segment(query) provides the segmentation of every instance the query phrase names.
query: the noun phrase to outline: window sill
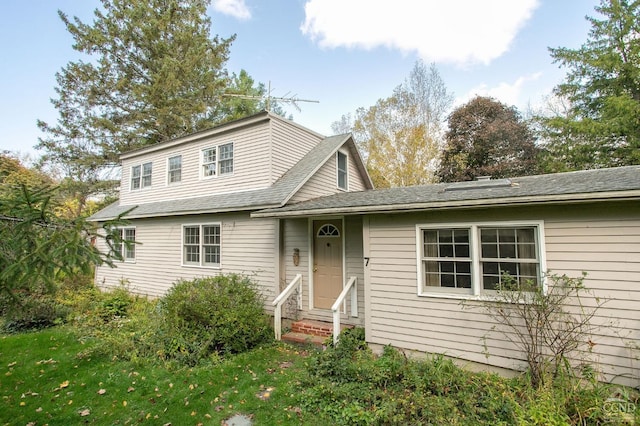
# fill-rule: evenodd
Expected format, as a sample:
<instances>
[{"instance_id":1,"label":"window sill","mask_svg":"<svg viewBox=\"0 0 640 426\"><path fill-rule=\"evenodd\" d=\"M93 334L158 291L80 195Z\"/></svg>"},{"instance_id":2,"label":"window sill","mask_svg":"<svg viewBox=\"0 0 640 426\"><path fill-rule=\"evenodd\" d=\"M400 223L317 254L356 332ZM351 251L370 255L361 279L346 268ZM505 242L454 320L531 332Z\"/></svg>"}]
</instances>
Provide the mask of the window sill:
<instances>
[{"instance_id":1,"label":"window sill","mask_svg":"<svg viewBox=\"0 0 640 426\"><path fill-rule=\"evenodd\" d=\"M478 295L470 294L442 293L418 293L417 296L423 298L443 299L458 300L472 301L487 302L499 302L497 301L507 302L504 297L502 297L498 294L489 294L487 293ZM532 298L527 298L518 302L528 304L532 303Z\"/></svg>"},{"instance_id":2,"label":"window sill","mask_svg":"<svg viewBox=\"0 0 640 426\"><path fill-rule=\"evenodd\" d=\"M211 180L221 179L230 178L234 176L234 173L227 173L225 174L214 175L206 176L201 176L200 180L202 181Z\"/></svg>"},{"instance_id":3,"label":"window sill","mask_svg":"<svg viewBox=\"0 0 640 426\"><path fill-rule=\"evenodd\" d=\"M209 265L189 264L182 264L181 266L186 268L205 269L213 269L218 270L222 269L220 265Z\"/></svg>"}]
</instances>

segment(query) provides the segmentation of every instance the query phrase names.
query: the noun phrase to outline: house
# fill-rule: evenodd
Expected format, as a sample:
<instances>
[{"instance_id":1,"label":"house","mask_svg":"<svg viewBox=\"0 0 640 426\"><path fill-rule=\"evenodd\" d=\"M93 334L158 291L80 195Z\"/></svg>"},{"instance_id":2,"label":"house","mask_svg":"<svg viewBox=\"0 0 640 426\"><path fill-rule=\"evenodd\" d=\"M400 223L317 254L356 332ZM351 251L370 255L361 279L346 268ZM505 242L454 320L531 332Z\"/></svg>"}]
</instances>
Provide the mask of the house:
<instances>
[{"instance_id":1,"label":"house","mask_svg":"<svg viewBox=\"0 0 640 426\"><path fill-rule=\"evenodd\" d=\"M283 303L294 300L299 318L333 323L333 330L345 324L365 327L366 341L376 349L388 344L415 353L441 353L473 366L518 370L524 367L523 355L499 332L486 313L465 307L480 304L495 294L495 285L505 269L518 279L531 279L545 286L545 271L577 277L587 271L586 285L607 302L592 320L601 326L592 337L592 358L606 379L637 386L640 348L640 166L504 179L374 190L350 135L324 137L269 113L261 114L124 155L120 202L96 214L92 220L103 221L126 211L131 224L121 230L125 238L141 243L133 248L122 247L124 260L114 269L98 267L95 282L108 288L126 280L133 291L159 296L177 279L232 272L252 275L268 299L266 308L273 313L279 338Z\"/></svg>"},{"instance_id":2,"label":"house","mask_svg":"<svg viewBox=\"0 0 640 426\"><path fill-rule=\"evenodd\" d=\"M123 240L136 241L135 245L120 245L123 260L114 268L104 266L96 268L95 279L99 286L107 288L126 283L131 291L150 296L161 296L178 280L225 273L240 273L253 277L269 301L275 299L291 272L288 268L294 249L299 247L299 268L307 267L308 247L289 237L289 233L303 231L294 224L274 218L251 218L250 213L269 208L276 208L333 193L373 189L361 158L350 135L324 137L293 122L265 111L252 116L180 138L126 153L121 156L121 184L119 201L93 215L90 220L102 222L125 213L129 224L121 229ZM335 266L329 273L333 280L327 289L316 282L317 306L326 306L326 298L335 298L342 287L342 273ZM357 233L344 248L349 264L357 264L362 279L362 251L359 227ZM351 233L332 219L321 219L313 225L331 234L334 224L340 232ZM310 282L306 272L302 282L306 289ZM99 242L102 250L109 250L105 242ZM271 302L265 307L273 311ZM335 276L340 273L338 285ZM350 267L344 273L351 274Z\"/></svg>"}]
</instances>

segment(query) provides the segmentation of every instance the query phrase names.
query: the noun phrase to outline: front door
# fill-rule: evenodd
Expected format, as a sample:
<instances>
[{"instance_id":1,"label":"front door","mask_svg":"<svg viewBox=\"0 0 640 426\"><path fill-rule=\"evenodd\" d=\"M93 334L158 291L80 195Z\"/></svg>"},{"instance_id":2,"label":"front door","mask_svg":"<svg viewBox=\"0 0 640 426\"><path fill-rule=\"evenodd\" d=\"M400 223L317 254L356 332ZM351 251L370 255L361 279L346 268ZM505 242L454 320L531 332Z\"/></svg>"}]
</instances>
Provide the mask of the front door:
<instances>
[{"instance_id":1,"label":"front door","mask_svg":"<svg viewBox=\"0 0 640 426\"><path fill-rule=\"evenodd\" d=\"M313 221L314 245L314 258L313 279L314 307L321 309L330 309L333 304L343 289L343 266L342 237L342 222L339 218L334 220Z\"/></svg>"}]
</instances>

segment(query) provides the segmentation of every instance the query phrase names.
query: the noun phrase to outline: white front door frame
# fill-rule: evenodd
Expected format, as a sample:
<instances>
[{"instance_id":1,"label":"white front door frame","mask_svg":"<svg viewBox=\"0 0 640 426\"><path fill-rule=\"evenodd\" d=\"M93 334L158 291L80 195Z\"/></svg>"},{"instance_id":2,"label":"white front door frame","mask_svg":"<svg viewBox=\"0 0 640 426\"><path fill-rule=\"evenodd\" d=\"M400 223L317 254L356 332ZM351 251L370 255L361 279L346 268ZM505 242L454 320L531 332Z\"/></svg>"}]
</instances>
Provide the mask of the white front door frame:
<instances>
[{"instance_id":1,"label":"white front door frame","mask_svg":"<svg viewBox=\"0 0 640 426\"><path fill-rule=\"evenodd\" d=\"M315 236L313 223L314 221L331 220L335 220L337 219L341 221L342 235L341 234L342 250L342 271L343 273L342 282L343 287L346 279L346 232L344 216L322 216L318 217L308 217L308 234L309 236L308 243L309 263L308 268L309 298L308 302L310 311L314 310L314 267L315 259L314 246Z\"/></svg>"}]
</instances>

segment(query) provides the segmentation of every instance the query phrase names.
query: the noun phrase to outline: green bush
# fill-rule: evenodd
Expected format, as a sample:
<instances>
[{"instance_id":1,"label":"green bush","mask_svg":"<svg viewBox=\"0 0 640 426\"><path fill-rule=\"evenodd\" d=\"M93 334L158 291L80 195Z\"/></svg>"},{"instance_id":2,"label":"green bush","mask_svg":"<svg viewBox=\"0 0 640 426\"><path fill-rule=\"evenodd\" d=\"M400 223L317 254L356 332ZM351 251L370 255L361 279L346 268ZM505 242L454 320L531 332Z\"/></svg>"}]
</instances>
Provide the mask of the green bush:
<instances>
[{"instance_id":1,"label":"green bush","mask_svg":"<svg viewBox=\"0 0 640 426\"><path fill-rule=\"evenodd\" d=\"M493 375L472 373L459 368L450 360L438 355L426 361L411 360L391 346L386 346L380 356L374 355L364 342L362 329L354 329L343 332L337 345L331 345L324 351L313 356L308 363L307 376L302 379L303 392L300 397L300 404L307 409L324 417L328 423L350 425L393 424L515 424L517 403L505 380Z\"/></svg>"},{"instance_id":2,"label":"green bush","mask_svg":"<svg viewBox=\"0 0 640 426\"><path fill-rule=\"evenodd\" d=\"M37 330L47 328L62 323L69 313L69 309L57 302L53 296L45 294L31 294L26 297L22 297L19 303L12 303L7 305L3 310L3 320L2 331L12 333L33 330Z\"/></svg>"},{"instance_id":3,"label":"green bush","mask_svg":"<svg viewBox=\"0 0 640 426\"><path fill-rule=\"evenodd\" d=\"M162 342L162 356L191 366L205 359L215 359L226 354L244 352L270 340L272 333L269 320L264 311L264 300L254 283L247 277L233 274L177 282L160 301L158 307L161 319L158 335Z\"/></svg>"}]
</instances>

